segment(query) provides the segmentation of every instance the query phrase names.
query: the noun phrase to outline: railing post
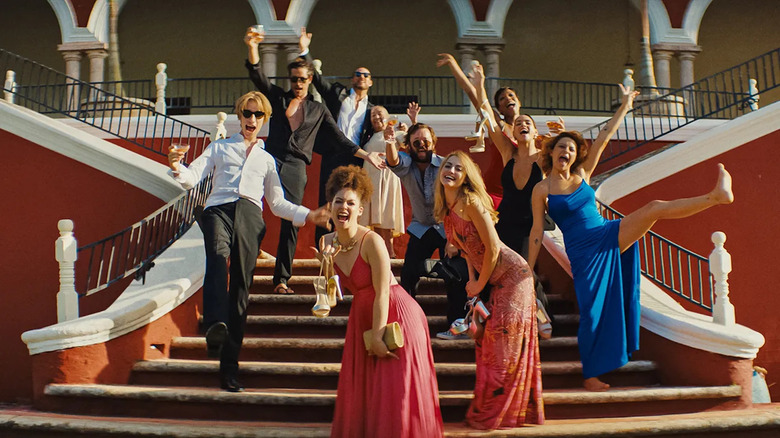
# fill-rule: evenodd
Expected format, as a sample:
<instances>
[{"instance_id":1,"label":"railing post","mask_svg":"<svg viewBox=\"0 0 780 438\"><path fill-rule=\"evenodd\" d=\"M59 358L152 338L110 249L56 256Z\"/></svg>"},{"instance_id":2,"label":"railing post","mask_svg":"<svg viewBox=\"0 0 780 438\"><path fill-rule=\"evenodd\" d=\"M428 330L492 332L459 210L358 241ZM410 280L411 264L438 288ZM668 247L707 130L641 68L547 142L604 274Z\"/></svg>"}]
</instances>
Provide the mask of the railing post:
<instances>
[{"instance_id":1,"label":"railing post","mask_svg":"<svg viewBox=\"0 0 780 438\"><path fill-rule=\"evenodd\" d=\"M635 82L632 76L634 72L633 69L627 68L625 69L624 70L624 77L622 83L624 87L631 91L635 90Z\"/></svg>"},{"instance_id":2,"label":"railing post","mask_svg":"<svg viewBox=\"0 0 780 438\"><path fill-rule=\"evenodd\" d=\"M752 111L756 111L759 109L758 102L760 98L759 94L759 90L757 88L757 80L750 78L749 81L749 92L750 96L748 98L747 102L751 110Z\"/></svg>"},{"instance_id":3,"label":"railing post","mask_svg":"<svg viewBox=\"0 0 780 438\"><path fill-rule=\"evenodd\" d=\"M167 75L165 71L167 69L167 65L164 63L157 63L157 70L158 72L155 76L156 96L155 111L162 114L166 114L165 93L167 82Z\"/></svg>"},{"instance_id":4,"label":"railing post","mask_svg":"<svg viewBox=\"0 0 780 438\"><path fill-rule=\"evenodd\" d=\"M221 139L225 139L227 136L227 132L224 123L227 117L226 113L222 112L217 112L217 119L218 121L214 129L210 135L210 139L212 142Z\"/></svg>"},{"instance_id":5,"label":"railing post","mask_svg":"<svg viewBox=\"0 0 780 438\"><path fill-rule=\"evenodd\" d=\"M732 326L735 324L735 307L730 302L729 297L728 274L732 271L731 257L724 247L726 239L725 233L719 231L712 234L711 239L715 246L709 258L710 273L714 282L715 300L713 307L713 322L721 325Z\"/></svg>"},{"instance_id":6,"label":"railing post","mask_svg":"<svg viewBox=\"0 0 780 438\"><path fill-rule=\"evenodd\" d=\"M78 318L78 295L75 289L75 262L77 258L77 242L73 235L73 222L68 219L58 220L58 228L60 232L60 237L56 240L55 247L55 257L59 264L59 275L60 287L57 296L57 306L58 322L64 322Z\"/></svg>"},{"instance_id":7,"label":"railing post","mask_svg":"<svg viewBox=\"0 0 780 438\"><path fill-rule=\"evenodd\" d=\"M14 93L16 84L15 83L15 72L12 70L7 70L4 85L4 100L10 103L14 104Z\"/></svg>"}]
</instances>

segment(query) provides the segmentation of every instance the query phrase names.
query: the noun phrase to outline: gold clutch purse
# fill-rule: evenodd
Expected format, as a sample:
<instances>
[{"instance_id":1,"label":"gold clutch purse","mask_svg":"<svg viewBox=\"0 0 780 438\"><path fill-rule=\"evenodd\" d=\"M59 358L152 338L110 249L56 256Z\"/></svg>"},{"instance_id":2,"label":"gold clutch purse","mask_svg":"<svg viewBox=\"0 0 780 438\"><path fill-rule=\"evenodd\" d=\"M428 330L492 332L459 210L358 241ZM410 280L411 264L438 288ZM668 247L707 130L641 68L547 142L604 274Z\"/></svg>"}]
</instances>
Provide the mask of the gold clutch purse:
<instances>
[{"instance_id":1,"label":"gold clutch purse","mask_svg":"<svg viewBox=\"0 0 780 438\"><path fill-rule=\"evenodd\" d=\"M384 343L385 343L390 351L395 350L404 346L404 339L400 324L397 321L387 324L383 338ZM365 331L363 336L367 352L371 350L372 336L372 330L370 329Z\"/></svg>"}]
</instances>

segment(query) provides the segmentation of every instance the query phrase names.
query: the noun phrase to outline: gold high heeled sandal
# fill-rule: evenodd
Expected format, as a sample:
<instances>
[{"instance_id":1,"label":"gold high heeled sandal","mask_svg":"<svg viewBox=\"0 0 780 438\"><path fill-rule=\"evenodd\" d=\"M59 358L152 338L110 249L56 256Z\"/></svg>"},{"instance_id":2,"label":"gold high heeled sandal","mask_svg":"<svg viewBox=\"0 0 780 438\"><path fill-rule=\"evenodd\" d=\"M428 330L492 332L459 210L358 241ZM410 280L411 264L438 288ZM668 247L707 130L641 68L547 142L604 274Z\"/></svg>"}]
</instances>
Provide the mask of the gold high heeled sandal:
<instances>
[{"instance_id":1,"label":"gold high heeled sandal","mask_svg":"<svg viewBox=\"0 0 780 438\"><path fill-rule=\"evenodd\" d=\"M329 296L329 281L327 276L322 274L324 270L327 275L328 269L327 265L332 264L332 257L327 256L322 259L319 275L314 279L313 284L316 295L316 301L311 311L314 316L322 318L328 316L332 307L335 306L335 298L333 306L331 306Z\"/></svg>"},{"instance_id":2,"label":"gold high heeled sandal","mask_svg":"<svg viewBox=\"0 0 780 438\"><path fill-rule=\"evenodd\" d=\"M537 316L538 331L539 335L542 339L550 339L552 335L552 329L551 320L548 314L541 301L537 297L536 301L537 305L536 317Z\"/></svg>"}]
</instances>

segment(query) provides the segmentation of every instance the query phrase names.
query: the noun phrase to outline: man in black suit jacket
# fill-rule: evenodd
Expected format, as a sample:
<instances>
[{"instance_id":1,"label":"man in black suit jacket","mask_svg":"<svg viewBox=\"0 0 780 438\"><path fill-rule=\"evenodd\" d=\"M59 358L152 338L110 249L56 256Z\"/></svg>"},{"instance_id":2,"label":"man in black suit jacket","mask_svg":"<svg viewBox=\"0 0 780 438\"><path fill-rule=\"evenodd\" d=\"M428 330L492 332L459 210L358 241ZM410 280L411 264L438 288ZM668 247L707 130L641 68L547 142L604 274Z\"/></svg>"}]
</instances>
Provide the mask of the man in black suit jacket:
<instances>
[{"instance_id":1,"label":"man in black suit jacket","mask_svg":"<svg viewBox=\"0 0 780 438\"><path fill-rule=\"evenodd\" d=\"M370 71L364 67L358 67L353 73L351 80L350 88L338 82L331 82L324 78L318 71L314 70L312 83L321 96L324 103L342 131L349 139L357 144L362 148L370 139L374 132L370 119L371 109L374 105L368 100L368 92L373 83ZM351 153L334 149L330 143L324 139L320 138L315 143L315 151L322 155L319 180L319 205L326 203L325 188L328 178L335 168L344 165L354 165L362 167L363 161ZM302 26L299 40L300 56L311 62L313 61L309 50L312 34L306 32L306 28ZM317 227L315 234L315 245L319 247L320 237L328 231L321 227Z\"/></svg>"},{"instance_id":2,"label":"man in black suit jacket","mask_svg":"<svg viewBox=\"0 0 780 438\"><path fill-rule=\"evenodd\" d=\"M287 66L292 89L286 91L271 82L261 69L258 45L263 39L263 35L257 34L250 28L243 39L248 48L248 59L246 63L250 78L257 88L268 97L272 107L272 114L269 125L269 132L266 142L266 149L275 159L286 200L301 205L307 178L306 166L310 164L315 141L318 136L329 143L335 150L348 151L360 159L368 160L377 168L383 168L386 164L378 153L368 153L346 137L339 129L330 113L324 105L314 101L308 93L314 69L303 59L297 59ZM290 221L282 220L276 263L273 280L275 293L292 293L292 289L288 288L287 282L291 275L291 267L297 241L297 229Z\"/></svg>"}]
</instances>

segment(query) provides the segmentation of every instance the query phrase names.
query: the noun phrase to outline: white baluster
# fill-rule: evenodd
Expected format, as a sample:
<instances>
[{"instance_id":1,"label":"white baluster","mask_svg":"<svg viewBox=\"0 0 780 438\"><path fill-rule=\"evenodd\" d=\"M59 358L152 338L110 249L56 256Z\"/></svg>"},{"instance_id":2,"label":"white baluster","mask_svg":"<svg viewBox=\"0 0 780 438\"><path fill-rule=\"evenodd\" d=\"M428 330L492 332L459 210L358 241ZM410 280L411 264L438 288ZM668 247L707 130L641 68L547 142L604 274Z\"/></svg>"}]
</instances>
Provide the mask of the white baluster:
<instances>
[{"instance_id":1,"label":"white baluster","mask_svg":"<svg viewBox=\"0 0 780 438\"><path fill-rule=\"evenodd\" d=\"M625 69L624 70L624 77L622 82L623 86L630 90L634 90L635 88L635 82L632 76L634 72L631 68L627 68Z\"/></svg>"},{"instance_id":2,"label":"white baluster","mask_svg":"<svg viewBox=\"0 0 780 438\"><path fill-rule=\"evenodd\" d=\"M313 99L318 102L322 102L322 97L312 83L310 86L310 93ZM318 59L312 60L312 65L314 69L318 74L322 75L322 61Z\"/></svg>"},{"instance_id":3,"label":"white baluster","mask_svg":"<svg viewBox=\"0 0 780 438\"><path fill-rule=\"evenodd\" d=\"M758 102L760 98L759 94L759 90L757 88L757 80L750 78L749 81L749 92L750 96L747 101L749 106L752 111L756 111L759 109Z\"/></svg>"},{"instance_id":4,"label":"white baluster","mask_svg":"<svg viewBox=\"0 0 780 438\"><path fill-rule=\"evenodd\" d=\"M217 119L218 121L214 129L211 133L210 138L212 142L218 139L225 139L227 136L227 132L224 123L226 121L227 117L226 113L222 112L217 112Z\"/></svg>"},{"instance_id":5,"label":"white baluster","mask_svg":"<svg viewBox=\"0 0 780 438\"><path fill-rule=\"evenodd\" d=\"M157 70L158 72L155 76L156 96L155 111L162 114L166 114L165 93L167 82L167 75L165 71L167 69L167 65L164 63L157 63Z\"/></svg>"},{"instance_id":6,"label":"white baluster","mask_svg":"<svg viewBox=\"0 0 780 438\"><path fill-rule=\"evenodd\" d=\"M63 322L79 318L78 301L78 295L75 289L75 262L77 258L77 242L72 232L74 226L72 221L68 219L58 220L58 228L60 232L60 237L56 240L55 247L55 257L59 264L59 273L60 287L57 296L57 306L58 322Z\"/></svg>"},{"instance_id":7,"label":"white baluster","mask_svg":"<svg viewBox=\"0 0 780 438\"><path fill-rule=\"evenodd\" d=\"M727 326L731 326L735 325L735 309L729 300L728 274L732 271L731 257L724 247L726 236L724 232L716 232L712 234L711 239L715 246L709 258L710 273L714 282L715 300L713 307L713 322Z\"/></svg>"},{"instance_id":8,"label":"white baluster","mask_svg":"<svg viewBox=\"0 0 780 438\"><path fill-rule=\"evenodd\" d=\"M14 103L14 95L16 83L15 82L15 73L13 70L9 70L6 72L6 76L4 84L4 100L10 103Z\"/></svg>"}]
</instances>

